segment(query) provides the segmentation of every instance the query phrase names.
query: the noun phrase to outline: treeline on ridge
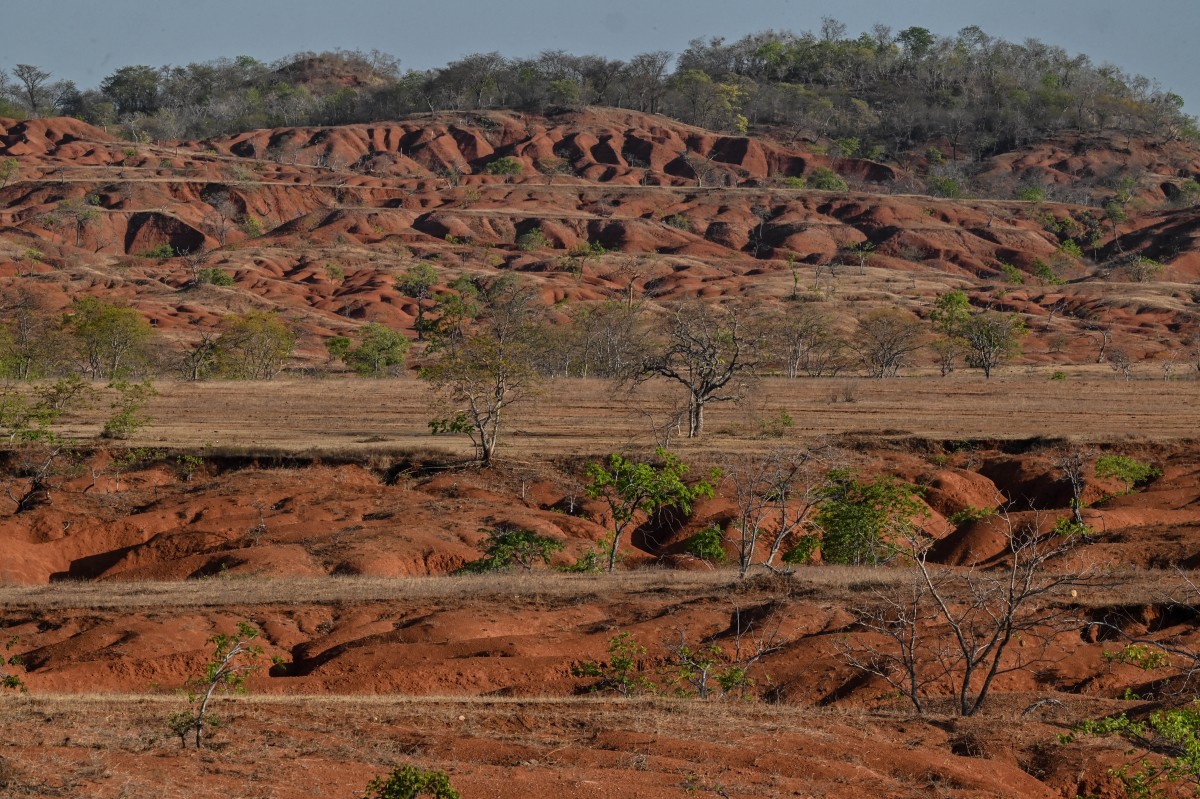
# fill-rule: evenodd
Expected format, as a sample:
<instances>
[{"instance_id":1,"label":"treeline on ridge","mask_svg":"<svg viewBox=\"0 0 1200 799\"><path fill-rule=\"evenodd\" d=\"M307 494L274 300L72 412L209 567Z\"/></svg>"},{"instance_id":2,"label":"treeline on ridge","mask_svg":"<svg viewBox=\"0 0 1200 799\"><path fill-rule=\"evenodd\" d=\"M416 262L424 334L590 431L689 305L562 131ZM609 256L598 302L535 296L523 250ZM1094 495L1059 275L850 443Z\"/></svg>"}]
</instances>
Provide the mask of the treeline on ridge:
<instances>
[{"instance_id":1,"label":"treeline on ridge","mask_svg":"<svg viewBox=\"0 0 1200 799\"><path fill-rule=\"evenodd\" d=\"M995 38L973 25L947 37L916 26L896 32L882 24L852 39L843 24L827 17L819 32L766 31L729 42L719 37L693 40L683 52L651 51L625 60L548 50L528 59L479 52L430 70L402 70L398 58L378 52L341 51L294 54L270 64L246 56L178 66L123 66L104 78L97 88L81 89L35 66L23 64L0 76L0 116L68 115L123 132L131 138L197 139L257 128L368 122L416 113L502 108L545 113L601 105L662 114L708 128L745 133L751 125L776 126L790 137L836 138L842 154L892 160L934 138L948 141L955 159L968 155L980 158L1065 129L1119 130L1169 139L1198 136L1195 119L1182 112L1183 100L1146 79L1031 38L1019 44Z\"/></svg>"}]
</instances>

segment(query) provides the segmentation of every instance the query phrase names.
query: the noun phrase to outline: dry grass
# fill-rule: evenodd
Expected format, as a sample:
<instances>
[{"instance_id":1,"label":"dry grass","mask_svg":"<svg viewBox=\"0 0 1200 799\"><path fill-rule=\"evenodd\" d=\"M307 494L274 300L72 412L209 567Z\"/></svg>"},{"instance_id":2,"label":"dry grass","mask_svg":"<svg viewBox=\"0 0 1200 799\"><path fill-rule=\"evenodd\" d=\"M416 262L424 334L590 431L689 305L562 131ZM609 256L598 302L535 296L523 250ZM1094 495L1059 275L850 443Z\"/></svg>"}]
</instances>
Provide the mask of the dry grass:
<instances>
[{"instance_id":1,"label":"dry grass","mask_svg":"<svg viewBox=\"0 0 1200 799\"><path fill-rule=\"evenodd\" d=\"M1104 372L1084 369L1064 382L1048 380L1049 370L1027 373L1014 367L990 382L978 377L809 380L766 379L756 386L750 399L739 406L716 402L707 413L705 437L695 441L676 438L673 443L683 453L710 453L761 448L763 421L785 410L794 422L787 438L847 435L885 439L913 437L940 440L985 439L1077 438L1095 442L1191 439L1200 427L1200 408L1192 381L1121 381ZM149 411L155 419L130 444L141 446L196 448L207 445L229 452L276 452L296 455L391 453L410 450L441 450L452 456L471 454L466 439L429 436L430 396L426 386L413 379L375 380L328 379L261 382L162 383ZM547 455L590 454L655 445L647 413L665 405L665 387L644 389L634 402L622 388L601 380L562 380L547 384L539 397L515 411L500 453L508 459L538 460ZM73 419L67 432L85 437L96 434L104 408Z\"/></svg>"},{"instance_id":2,"label":"dry grass","mask_svg":"<svg viewBox=\"0 0 1200 799\"><path fill-rule=\"evenodd\" d=\"M806 597L853 606L867 594L908 585L914 573L907 568L827 565L786 574L760 573L741 582L731 570L699 571L638 570L596 575L574 575L548 571L530 573L400 578L353 576L310 578L217 577L179 582L60 582L47 585L0 585L0 605L10 610L112 610L217 608L235 606L353 605L359 603L411 600L456 601L494 599L505 605L554 600L577 602L601 599L607 603L618 603L620 597L667 594L678 600L738 593ZM1103 575L1070 601L1074 604L1096 607L1154 604L1189 597L1200 582L1200 573L1138 570Z\"/></svg>"}]
</instances>

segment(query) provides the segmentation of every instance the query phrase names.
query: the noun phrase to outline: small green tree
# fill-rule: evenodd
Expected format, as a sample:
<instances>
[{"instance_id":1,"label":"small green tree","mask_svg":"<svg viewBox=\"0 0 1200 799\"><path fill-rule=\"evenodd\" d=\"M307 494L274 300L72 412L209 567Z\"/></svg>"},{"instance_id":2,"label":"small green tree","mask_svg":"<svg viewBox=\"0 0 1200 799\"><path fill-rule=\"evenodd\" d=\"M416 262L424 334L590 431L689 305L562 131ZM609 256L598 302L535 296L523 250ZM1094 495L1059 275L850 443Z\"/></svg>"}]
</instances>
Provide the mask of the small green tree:
<instances>
[{"instance_id":1,"label":"small green tree","mask_svg":"<svg viewBox=\"0 0 1200 799\"><path fill-rule=\"evenodd\" d=\"M110 404L113 414L103 424L100 436L107 439L128 439L153 419L145 413L145 408L150 399L159 394L148 380L138 383L130 383L126 381L117 381L108 386L116 391L118 396Z\"/></svg>"},{"instance_id":2,"label":"small green tree","mask_svg":"<svg viewBox=\"0 0 1200 799\"><path fill-rule=\"evenodd\" d=\"M345 357L353 347L353 342L351 338L344 336L333 336L325 341L325 345L329 358L330 363L336 360L344 360Z\"/></svg>"},{"instance_id":3,"label":"small green tree","mask_svg":"<svg viewBox=\"0 0 1200 799\"><path fill-rule=\"evenodd\" d=\"M971 366L983 370L985 377L990 379L992 371L1002 363L1020 352L1020 339L1027 331L1024 321L1016 314L986 311L971 316L960 328L959 334L967 349L967 363Z\"/></svg>"},{"instance_id":4,"label":"small green tree","mask_svg":"<svg viewBox=\"0 0 1200 799\"><path fill-rule=\"evenodd\" d=\"M848 184L837 173L830 169L825 167L817 167L813 171L807 178L807 185L811 188L819 190L840 192L848 190Z\"/></svg>"},{"instance_id":5,"label":"small green tree","mask_svg":"<svg viewBox=\"0 0 1200 799\"><path fill-rule=\"evenodd\" d=\"M415 301L416 305L415 327L418 341L423 341L427 331L424 317L425 303L433 297L433 289L436 284L438 277L436 269L430 264L425 262L420 262L407 270L396 278L396 287L405 296Z\"/></svg>"},{"instance_id":6,"label":"small green tree","mask_svg":"<svg viewBox=\"0 0 1200 799\"><path fill-rule=\"evenodd\" d=\"M19 174L19 165L17 160L11 156L0 160L0 189L4 188L11 182L15 180Z\"/></svg>"},{"instance_id":7,"label":"small green tree","mask_svg":"<svg viewBox=\"0 0 1200 799\"><path fill-rule=\"evenodd\" d=\"M926 510L914 495L914 488L887 475L878 477L870 482L860 482L849 469L836 469L828 473L826 485L822 492L822 502L813 519L813 527L819 535L821 556L824 562L837 564L876 565L891 559L896 554L895 541L912 535L917 525L915 521L926 515Z\"/></svg>"},{"instance_id":8,"label":"small green tree","mask_svg":"<svg viewBox=\"0 0 1200 799\"><path fill-rule=\"evenodd\" d=\"M723 546L724 538L721 529L718 525L711 525L690 536L685 546L688 553L700 560L712 563L723 563L727 557Z\"/></svg>"},{"instance_id":9,"label":"small green tree","mask_svg":"<svg viewBox=\"0 0 1200 799\"><path fill-rule=\"evenodd\" d=\"M186 687L189 702L194 708L174 714L168 718L168 726L180 737L181 745L186 745L186 736L193 731L196 749L201 749L205 725L217 726L217 720L208 713L208 706L214 694L219 690L237 692L243 692L246 677L260 667L253 662L262 654L262 648L252 643L259 635L258 629L249 623L239 621L236 634L217 633L207 640L214 648L211 657L204 667L202 674L189 681Z\"/></svg>"},{"instance_id":10,"label":"small green tree","mask_svg":"<svg viewBox=\"0 0 1200 799\"><path fill-rule=\"evenodd\" d=\"M463 567L462 572L477 573L506 570L518 566L527 571L532 571L534 564L539 561L549 565L552 554L565 549L562 541L525 529L517 529L506 527L500 527L486 531L488 535L477 545L484 557Z\"/></svg>"},{"instance_id":11,"label":"small green tree","mask_svg":"<svg viewBox=\"0 0 1200 799\"><path fill-rule=\"evenodd\" d=\"M23 692L27 691L24 682L15 670L23 665L23 659L19 653L0 657L0 688ZM20 637L13 635L5 644L4 649L5 653L10 652L19 643ZM6 667L12 667L14 671L9 671Z\"/></svg>"},{"instance_id":12,"label":"small green tree","mask_svg":"<svg viewBox=\"0 0 1200 799\"><path fill-rule=\"evenodd\" d=\"M533 227L518 236L516 240L516 244L520 250L528 252L548 247L550 246L550 242L543 231L541 227Z\"/></svg>"},{"instance_id":13,"label":"small green tree","mask_svg":"<svg viewBox=\"0 0 1200 799\"><path fill-rule=\"evenodd\" d=\"M359 375L378 377L385 375L393 367L403 365L410 346L408 339L398 332L384 325L372 322L367 324L362 330L358 345L347 351L342 357L345 363Z\"/></svg>"},{"instance_id":14,"label":"small green tree","mask_svg":"<svg viewBox=\"0 0 1200 799\"><path fill-rule=\"evenodd\" d=\"M461 799L461 795L452 785L448 776L443 771L422 769L411 765L397 767L387 776L374 779L367 785L364 799L414 799L420 796L429 796L435 799Z\"/></svg>"},{"instance_id":15,"label":"small green tree","mask_svg":"<svg viewBox=\"0 0 1200 799\"><path fill-rule=\"evenodd\" d=\"M956 289L939 295L935 300L933 308L928 315L935 331L946 336L958 336L962 328L970 318L971 308L968 296L964 290Z\"/></svg>"},{"instance_id":16,"label":"small green tree","mask_svg":"<svg viewBox=\"0 0 1200 799\"><path fill-rule=\"evenodd\" d=\"M675 455L660 448L656 452L660 464L639 462L616 453L611 454L606 465L594 462L586 469L590 482L586 490L589 498L605 500L609 508L612 529L609 541L608 572L614 572L622 537L631 527L640 514L647 516L666 508L677 508L684 513L690 513L692 503L699 498L713 496L713 486L703 480L690 487L683 481L688 468Z\"/></svg>"},{"instance_id":17,"label":"small green tree","mask_svg":"<svg viewBox=\"0 0 1200 799\"><path fill-rule=\"evenodd\" d=\"M269 380L277 375L291 357L295 341L295 335L288 324L274 313L265 311L252 311L246 314L226 316L221 323L221 332L215 343L217 361L222 375L234 379L257 380Z\"/></svg>"},{"instance_id":18,"label":"small green tree","mask_svg":"<svg viewBox=\"0 0 1200 799\"><path fill-rule=\"evenodd\" d=\"M75 301L64 325L74 341L82 369L95 379L126 377L145 357L154 334L150 324L134 309L109 303L94 297L85 297Z\"/></svg>"},{"instance_id":19,"label":"small green tree","mask_svg":"<svg viewBox=\"0 0 1200 799\"><path fill-rule=\"evenodd\" d=\"M647 651L645 647L637 642L629 632L622 632L610 639L607 649L609 657L606 662L588 661L572 667L571 672L576 677L596 677L600 680L589 689L594 692L611 691L625 697L629 697L640 693L653 692L655 686L645 675L644 661Z\"/></svg>"},{"instance_id":20,"label":"small green tree","mask_svg":"<svg viewBox=\"0 0 1200 799\"><path fill-rule=\"evenodd\" d=\"M1109 772L1121 781L1127 796L1136 799L1160 799L1179 795L1172 786L1188 785L1193 797L1200 789L1200 706L1194 703L1187 707L1158 710L1150 714L1145 721L1133 721L1125 713L1118 716L1086 721L1074 727L1071 733L1061 736L1060 741L1066 745L1081 736L1098 737L1118 736L1131 744L1142 754Z\"/></svg>"}]
</instances>

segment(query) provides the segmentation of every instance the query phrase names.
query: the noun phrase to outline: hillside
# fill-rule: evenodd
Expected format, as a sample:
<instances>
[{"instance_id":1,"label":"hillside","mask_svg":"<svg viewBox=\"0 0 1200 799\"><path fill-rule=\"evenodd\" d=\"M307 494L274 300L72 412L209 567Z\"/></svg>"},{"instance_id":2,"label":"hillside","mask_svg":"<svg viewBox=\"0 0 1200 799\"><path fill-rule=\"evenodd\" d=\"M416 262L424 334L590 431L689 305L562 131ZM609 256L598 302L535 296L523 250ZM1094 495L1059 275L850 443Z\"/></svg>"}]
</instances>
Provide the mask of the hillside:
<instances>
[{"instance_id":1,"label":"hillside","mask_svg":"<svg viewBox=\"0 0 1200 799\"><path fill-rule=\"evenodd\" d=\"M635 294L655 302L698 296L780 305L801 294L852 330L853 319L880 305L909 307L923 316L933 295L964 287L976 306L1018 311L1030 321L1058 316L1058 327L1032 323L1027 352L1061 350L1063 363L1087 361L1095 326L1108 327L1119 346L1148 359L1175 350L1197 328L1192 284L1200 270L1194 247L1198 213L1180 189L1188 175L1200 174L1200 155L1179 142L1157 145L1101 136L1062 137L985 161L981 174L1009 186L1043 186L1046 197L1065 192L1088 204L934 197L915 193L920 173L860 159L834 158L764 139L717 134L645 114L600 109L548 118L501 112L421 117L389 124L259 131L204 141L129 146L75 120L6 121L0 156L16 159L21 174L0 190L0 282L30 288L54 309L85 293L128 301L172 339L188 342L226 313L266 307L284 313L302 332L300 351L311 358L322 351L322 337L350 331L367 320L411 330L416 306L395 288L392 277L418 261L435 263L444 285L461 273L478 276L518 273L549 302L583 303ZM195 285L197 268L222 269L235 279L230 288ZM792 187L833 173L850 185L842 192ZM536 227L544 233L544 246L521 249L516 238ZM1121 222L1105 218L1118 184L1122 186ZM1130 272L1139 256L1161 265L1161 270ZM513 175L488 174L501 159L513 159ZM582 258L571 249L592 242L604 253ZM870 245L867 259L850 248Z\"/></svg>"}]
</instances>

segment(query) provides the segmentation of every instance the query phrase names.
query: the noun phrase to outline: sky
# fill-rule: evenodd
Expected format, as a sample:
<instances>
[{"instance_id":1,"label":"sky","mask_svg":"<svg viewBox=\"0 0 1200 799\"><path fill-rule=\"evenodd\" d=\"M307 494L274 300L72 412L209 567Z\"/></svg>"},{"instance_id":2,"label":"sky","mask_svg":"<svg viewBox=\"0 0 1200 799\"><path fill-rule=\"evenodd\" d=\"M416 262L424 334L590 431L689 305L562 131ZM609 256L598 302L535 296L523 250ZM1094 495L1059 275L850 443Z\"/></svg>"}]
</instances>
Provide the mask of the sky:
<instances>
[{"instance_id":1,"label":"sky","mask_svg":"<svg viewBox=\"0 0 1200 799\"><path fill-rule=\"evenodd\" d=\"M400 58L402 70L438 67L469 53L497 51L508 57L529 57L549 48L619 58L654 50L682 51L692 38L722 36L729 40L764 30L818 31L825 15L844 22L851 37L881 22L897 30L918 25L944 36L974 24L990 35L1016 42L1036 39L1152 79L1185 99L1185 111L1200 115L1200 49L1191 40L1200 28L1200 0L815 0L439 0L58 0L52 3L6 2L0 32L0 70L22 62L36 65L83 88L96 88L104 77L122 66L142 64L158 67L247 54L267 62L298 51L377 49Z\"/></svg>"}]
</instances>

